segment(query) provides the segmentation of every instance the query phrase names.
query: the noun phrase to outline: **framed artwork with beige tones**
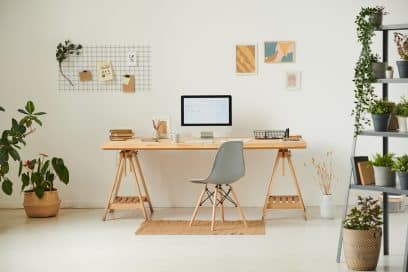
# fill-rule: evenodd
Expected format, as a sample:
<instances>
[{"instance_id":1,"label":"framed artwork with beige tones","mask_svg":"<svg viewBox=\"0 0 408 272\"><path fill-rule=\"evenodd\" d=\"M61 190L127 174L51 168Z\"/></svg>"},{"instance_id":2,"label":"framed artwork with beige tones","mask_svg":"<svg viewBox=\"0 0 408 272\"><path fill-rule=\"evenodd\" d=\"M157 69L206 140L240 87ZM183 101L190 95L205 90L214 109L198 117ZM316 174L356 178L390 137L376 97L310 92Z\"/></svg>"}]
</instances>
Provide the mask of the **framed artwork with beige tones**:
<instances>
[{"instance_id":1,"label":"framed artwork with beige tones","mask_svg":"<svg viewBox=\"0 0 408 272\"><path fill-rule=\"evenodd\" d=\"M267 63L291 63L295 62L295 42L293 41L266 41L264 44L264 62Z\"/></svg>"},{"instance_id":2,"label":"framed artwork with beige tones","mask_svg":"<svg viewBox=\"0 0 408 272\"><path fill-rule=\"evenodd\" d=\"M300 90L301 88L301 72L299 71L292 71L286 73L286 89L291 91L296 90Z\"/></svg>"},{"instance_id":3,"label":"framed artwork with beige tones","mask_svg":"<svg viewBox=\"0 0 408 272\"><path fill-rule=\"evenodd\" d=\"M239 44L241 45L236 45L235 49L236 57L235 66L235 70L236 74L241 75L253 75L257 73L257 45L255 44Z\"/></svg>"}]
</instances>

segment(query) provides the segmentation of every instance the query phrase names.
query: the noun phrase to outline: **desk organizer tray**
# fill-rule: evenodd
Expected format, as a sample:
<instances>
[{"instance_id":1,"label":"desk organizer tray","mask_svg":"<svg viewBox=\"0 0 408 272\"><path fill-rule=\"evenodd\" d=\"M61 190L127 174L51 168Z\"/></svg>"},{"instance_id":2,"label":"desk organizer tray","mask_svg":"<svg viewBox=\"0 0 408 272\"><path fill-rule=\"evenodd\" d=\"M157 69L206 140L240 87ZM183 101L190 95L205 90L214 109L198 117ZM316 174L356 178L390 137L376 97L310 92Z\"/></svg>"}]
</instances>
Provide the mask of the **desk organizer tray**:
<instances>
[{"instance_id":1,"label":"desk organizer tray","mask_svg":"<svg viewBox=\"0 0 408 272\"><path fill-rule=\"evenodd\" d=\"M283 139L285 135L285 130L254 130L254 138L257 139Z\"/></svg>"}]
</instances>

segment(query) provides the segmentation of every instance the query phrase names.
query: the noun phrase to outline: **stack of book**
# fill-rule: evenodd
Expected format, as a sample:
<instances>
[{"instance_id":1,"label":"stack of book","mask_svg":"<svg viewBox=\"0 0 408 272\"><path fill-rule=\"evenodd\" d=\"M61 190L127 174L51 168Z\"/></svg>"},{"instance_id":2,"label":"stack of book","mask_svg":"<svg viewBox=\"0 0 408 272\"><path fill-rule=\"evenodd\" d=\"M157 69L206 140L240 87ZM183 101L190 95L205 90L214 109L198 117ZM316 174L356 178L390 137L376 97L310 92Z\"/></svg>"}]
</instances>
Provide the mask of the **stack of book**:
<instances>
[{"instance_id":1,"label":"stack of book","mask_svg":"<svg viewBox=\"0 0 408 272\"><path fill-rule=\"evenodd\" d=\"M110 140L115 141L122 141L126 140L131 139L134 137L134 133L133 133L132 129L111 129L110 132Z\"/></svg>"}]
</instances>

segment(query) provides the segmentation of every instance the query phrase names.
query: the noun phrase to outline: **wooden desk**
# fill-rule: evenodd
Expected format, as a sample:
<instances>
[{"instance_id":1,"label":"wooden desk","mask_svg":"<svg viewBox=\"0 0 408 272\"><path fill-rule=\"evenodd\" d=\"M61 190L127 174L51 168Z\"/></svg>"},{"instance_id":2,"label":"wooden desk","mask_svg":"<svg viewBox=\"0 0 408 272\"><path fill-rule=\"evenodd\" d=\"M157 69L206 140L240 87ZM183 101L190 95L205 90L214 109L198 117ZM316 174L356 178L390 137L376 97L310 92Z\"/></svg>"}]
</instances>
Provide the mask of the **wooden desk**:
<instances>
[{"instance_id":1,"label":"wooden desk","mask_svg":"<svg viewBox=\"0 0 408 272\"><path fill-rule=\"evenodd\" d=\"M145 150L155 151L156 150L216 150L226 140L236 138L215 138L213 143L184 143L185 139L181 139L180 143L175 144L171 143L168 139L160 140L160 142L146 142L139 139L135 139L124 141L109 141L102 145L100 149L107 150L120 151L120 158L117 166L116 171L103 220L106 220L107 214L116 209L141 209L147 221L149 218L144 205L146 201L152 214L153 209L140 162L138 158L138 152ZM278 151L273 167L272 174L270 179L263 210L263 219L268 209L302 209L306 220L306 212L303 200L295 173L290 150L293 149L304 149L308 146L301 136L294 136L287 140L261 140L249 139L249 141L244 141L244 149L249 150L263 150L270 149ZM285 159L287 160L293 179L296 191L296 195L271 195L273 182L280 162L282 160L282 174L285 175ZM135 187L138 193L138 196L118 196L118 192L122 179L126 172L127 163L134 178ZM140 186L139 177L141 181L142 186Z\"/></svg>"}]
</instances>

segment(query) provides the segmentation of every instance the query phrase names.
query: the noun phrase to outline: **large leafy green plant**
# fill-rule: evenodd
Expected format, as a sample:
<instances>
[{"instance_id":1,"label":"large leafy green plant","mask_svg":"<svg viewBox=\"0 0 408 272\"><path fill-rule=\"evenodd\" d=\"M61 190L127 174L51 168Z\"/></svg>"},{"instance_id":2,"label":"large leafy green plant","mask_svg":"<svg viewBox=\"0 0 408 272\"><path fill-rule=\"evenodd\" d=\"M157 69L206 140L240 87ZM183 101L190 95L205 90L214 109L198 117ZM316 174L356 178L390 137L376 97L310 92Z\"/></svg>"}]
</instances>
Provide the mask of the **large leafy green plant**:
<instances>
[{"instance_id":1,"label":"large leafy green plant","mask_svg":"<svg viewBox=\"0 0 408 272\"><path fill-rule=\"evenodd\" d=\"M368 162L373 166L384 167L392 167L393 165L393 160L394 154L388 154L382 155L378 153L373 157L373 159Z\"/></svg>"},{"instance_id":2,"label":"large leafy green plant","mask_svg":"<svg viewBox=\"0 0 408 272\"><path fill-rule=\"evenodd\" d=\"M361 45L361 50L359 58L356 64L354 72L355 72L353 81L355 85L354 92L354 107L352 114L354 117L354 132L357 136L365 126L370 124L370 119L365 115L368 109L376 97L372 84L374 81L372 65L375 61L376 55L373 54L371 49L372 39L374 35L375 26L369 22L369 17L380 12L384 14L384 7L367 7L361 9L355 20L357 27L357 38Z\"/></svg>"},{"instance_id":3,"label":"large leafy green plant","mask_svg":"<svg viewBox=\"0 0 408 272\"><path fill-rule=\"evenodd\" d=\"M396 105L395 110L395 114L399 116L408 117L408 100L404 97L403 97L401 102Z\"/></svg>"},{"instance_id":4,"label":"large leafy green plant","mask_svg":"<svg viewBox=\"0 0 408 272\"><path fill-rule=\"evenodd\" d=\"M64 73L62 68L62 64L64 60L68 59L70 55L78 55L81 53L82 45L80 44L74 44L70 42L72 41L66 40L65 39L64 43L60 43L57 45L56 56L59 66L59 70L62 76L69 82L71 86L74 86L72 82Z\"/></svg>"},{"instance_id":5,"label":"large leafy green plant","mask_svg":"<svg viewBox=\"0 0 408 272\"><path fill-rule=\"evenodd\" d=\"M392 113L395 107L395 104L386 100L374 100L368 109L368 112L374 114L388 114Z\"/></svg>"},{"instance_id":6,"label":"large leafy green plant","mask_svg":"<svg viewBox=\"0 0 408 272\"><path fill-rule=\"evenodd\" d=\"M408 154L407 156L406 154L396 158L393 163L392 168L393 171L400 172L408 172Z\"/></svg>"},{"instance_id":7,"label":"large leafy green plant","mask_svg":"<svg viewBox=\"0 0 408 272\"><path fill-rule=\"evenodd\" d=\"M18 161L22 162L19 153L22 147L26 145L25 139L27 136L35 131L32 123L36 123L41 126L42 123L38 116L46 114L43 112L35 112L35 107L33 101L28 101L24 109L18 109L18 112L22 113L23 117L18 121L12 117L11 128L2 131L0 141L0 181L3 192L8 195L11 195L13 191L13 183L8 175L10 167L10 160ZM0 107L0 111L5 111L3 107Z\"/></svg>"},{"instance_id":8,"label":"large leafy green plant","mask_svg":"<svg viewBox=\"0 0 408 272\"><path fill-rule=\"evenodd\" d=\"M67 168L64 163L63 159L59 158L52 158L51 160L45 159L49 156L45 154L40 154L39 158L34 159L25 161L24 163L20 164L19 176L21 176L22 185L21 189L22 191L26 189L26 187L30 187L28 191L32 191L41 199L45 191L50 191L55 190L54 185L55 175L65 184L69 184L69 172ZM22 169L25 171L22 174Z\"/></svg>"},{"instance_id":9,"label":"large leafy green plant","mask_svg":"<svg viewBox=\"0 0 408 272\"><path fill-rule=\"evenodd\" d=\"M344 228L348 229L357 230L369 230L375 228L382 225L382 221L381 216L382 211L380 205L378 204L378 200L374 200L371 196L367 197L358 196L358 201L357 206L352 208L349 214L347 214L346 218L343 223Z\"/></svg>"}]
</instances>

